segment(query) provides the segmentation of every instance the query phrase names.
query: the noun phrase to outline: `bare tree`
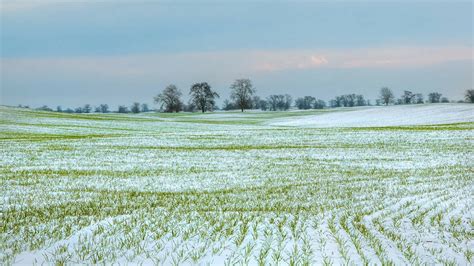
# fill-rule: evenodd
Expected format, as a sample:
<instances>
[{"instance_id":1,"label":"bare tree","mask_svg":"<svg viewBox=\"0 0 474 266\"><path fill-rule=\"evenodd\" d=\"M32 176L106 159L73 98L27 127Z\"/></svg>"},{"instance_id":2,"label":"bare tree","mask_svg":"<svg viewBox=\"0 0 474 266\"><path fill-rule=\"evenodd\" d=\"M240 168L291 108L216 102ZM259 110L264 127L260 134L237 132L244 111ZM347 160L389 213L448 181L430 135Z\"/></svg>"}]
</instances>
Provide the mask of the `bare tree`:
<instances>
[{"instance_id":1,"label":"bare tree","mask_svg":"<svg viewBox=\"0 0 474 266\"><path fill-rule=\"evenodd\" d=\"M355 104L357 106L364 106L368 105L366 100L365 99L363 95L357 94L359 95L355 95L356 100L354 101L356 101Z\"/></svg>"},{"instance_id":2,"label":"bare tree","mask_svg":"<svg viewBox=\"0 0 474 266\"><path fill-rule=\"evenodd\" d=\"M330 106L333 107L346 107L363 106L367 105L367 101L365 99L363 95L355 94L348 94L344 95L341 95L330 101Z\"/></svg>"},{"instance_id":3,"label":"bare tree","mask_svg":"<svg viewBox=\"0 0 474 266\"><path fill-rule=\"evenodd\" d=\"M284 110L289 110L291 108L293 100L291 96L289 94L285 94L284 97L283 111Z\"/></svg>"},{"instance_id":4,"label":"bare tree","mask_svg":"<svg viewBox=\"0 0 474 266\"><path fill-rule=\"evenodd\" d=\"M410 104L414 102L416 96L417 95L413 93L413 92L405 90L403 95L401 97L403 105L404 104Z\"/></svg>"},{"instance_id":5,"label":"bare tree","mask_svg":"<svg viewBox=\"0 0 474 266\"><path fill-rule=\"evenodd\" d=\"M244 109L251 108L252 106L252 96L255 92L255 89L252 84L250 79L237 79L231 86L231 99L235 101L236 106L237 106L243 113Z\"/></svg>"},{"instance_id":6,"label":"bare tree","mask_svg":"<svg viewBox=\"0 0 474 266\"><path fill-rule=\"evenodd\" d=\"M380 90L380 98L383 104L387 105L391 102L392 102L394 98L394 94L393 94L392 90L387 87L382 87Z\"/></svg>"},{"instance_id":7,"label":"bare tree","mask_svg":"<svg viewBox=\"0 0 474 266\"><path fill-rule=\"evenodd\" d=\"M222 108L223 110L228 111L236 109L236 107L234 103L226 99L227 100L224 100L223 106Z\"/></svg>"},{"instance_id":8,"label":"bare tree","mask_svg":"<svg viewBox=\"0 0 474 266\"><path fill-rule=\"evenodd\" d=\"M473 103L474 103L474 90L472 89L470 90L466 90L465 94L465 98L466 102Z\"/></svg>"},{"instance_id":9,"label":"bare tree","mask_svg":"<svg viewBox=\"0 0 474 266\"><path fill-rule=\"evenodd\" d=\"M314 109L324 109L326 106L326 102L323 100L319 100L321 99L317 100L316 100L313 106Z\"/></svg>"},{"instance_id":10,"label":"bare tree","mask_svg":"<svg viewBox=\"0 0 474 266\"><path fill-rule=\"evenodd\" d=\"M292 98L290 95L286 94L284 95L271 95L267 98L268 106L271 111L282 110L288 110L291 106L292 102Z\"/></svg>"},{"instance_id":11,"label":"bare tree","mask_svg":"<svg viewBox=\"0 0 474 266\"><path fill-rule=\"evenodd\" d=\"M417 95L416 93L415 99L416 97L415 102L417 104L423 104L424 102L424 98L423 94L419 93Z\"/></svg>"},{"instance_id":12,"label":"bare tree","mask_svg":"<svg viewBox=\"0 0 474 266\"><path fill-rule=\"evenodd\" d=\"M268 106L269 106L267 101L262 99L260 99L259 102L259 110L260 108L263 112L264 111L268 110Z\"/></svg>"},{"instance_id":13,"label":"bare tree","mask_svg":"<svg viewBox=\"0 0 474 266\"><path fill-rule=\"evenodd\" d=\"M90 113L92 109L90 105L89 104L85 104L82 110L83 110L84 113Z\"/></svg>"},{"instance_id":14,"label":"bare tree","mask_svg":"<svg viewBox=\"0 0 474 266\"><path fill-rule=\"evenodd\" d=\"M309 109L313 108L314 104L315 104L316 100L314 97L310 96L305 96L296 99L295 104L298 109Z\"/></svg>"},{"instance_id":15,"label":"bare tree","mask_svg":"<svg viewBox=\"0 0 474 266\"><path fill-rule=\"evenodd\" d=\"M125 106L121 105L118 107L118 111L116 112L121 113L128 113L128 108Z\"/></svg>"},{"instance_id":16,"label":"bare tree","mask_svg":"<svg viewBox=\"0 0 474 266\"><path fill-rule=\"evenodd\" d=\"M267 97L267 101L269 109L272 111L276 111L278 108L278 103L281 95L271 95Z\"/></svg>"},{"instance_id":17,"label":"bare tree","mask_svg":"<svg viewBox=\"0 0 474 266\"><path fill-rule=\"evenodd\" d=\"M165 107L165 112L178 112L182 110L183 106L183 104L181 100L182 93L181 92L175 85L171 84L166 87L161 94L157 95L154 99L156 103L160 103L161 105L160 109L161 108Z\"/></svg>"},{"instance_id":18,"label":"bare tree","mask_svg":"<svg viewBox=\"0 0 474 266\"><path fill-rule=\"evenodd\" d=\"M141 106L141 112L148 112L149 110L148 105L145 103L144 102Z\"/></svg>"},{"instance_id":19,"label":"bare tree","mask_svg":"<svg viewBox=\"0 0 474 266\"><path fill-rule=\"evenodd\" d=\"M108 113L109 111L109 106L106 104L101 104L100 107L100 112L103 113Z\"/></svg>"},{"instance_id":20,"label":"bare tree","mask_svg":"<svg viewBox=\"0 0 474 266\"><path fill-rule=\"evenodd\" d=\"M196 108L202 111L203 113L208 110L213 110L215 106L215 98L219 98L219 96L216 92L212 91L211 86L206 82L202 82L200 83L196 83L191 86L190 91L191 99L192 103L196 106Z\"/></svg>"},{"instance_id":21,"label":"bare tree","mask_svg":"<svg viewBox=\"0 0 474 266\"><path fill-rule=\"evenodd\" d=\"M354 107L356 104L356 95L354 94L349 94L347 95L346 96L347 102L347 106L350 107Z\"/></svg>"},{"instance_id":22,"label":"bare tree","mask_svg":"<svg viewBox=\"0 0 474 266\"><path fill-rule=\"evenodd\" d=\"M251 104L253 109L262 109L262 107L264 108L266 107L261 106L266 102L260 98L261 97L255 95L255 96L252 97L252 102Z\"/></svg>"},{"instance_id":23,"label":"bare tree","mask_svg":"<svg viewBox=\"0 0 474 266\"><path fill-rule=\"evenodd\" d=\"M140 111L140 104L137 102L136 102L132 104L131 108L131 112L134 113L139 113Z\"/></svg>"},{"instance_id":24,"label":"bare tree","mask_svg":"<svg viewBox=\"0 0 474 266\"><path fill-rule=\"evenodd\" d=\"M433 92L428 94L428 101L431 103L439 103L441 98L442 94L437 92Z\"/></svg>"}]
</instances>

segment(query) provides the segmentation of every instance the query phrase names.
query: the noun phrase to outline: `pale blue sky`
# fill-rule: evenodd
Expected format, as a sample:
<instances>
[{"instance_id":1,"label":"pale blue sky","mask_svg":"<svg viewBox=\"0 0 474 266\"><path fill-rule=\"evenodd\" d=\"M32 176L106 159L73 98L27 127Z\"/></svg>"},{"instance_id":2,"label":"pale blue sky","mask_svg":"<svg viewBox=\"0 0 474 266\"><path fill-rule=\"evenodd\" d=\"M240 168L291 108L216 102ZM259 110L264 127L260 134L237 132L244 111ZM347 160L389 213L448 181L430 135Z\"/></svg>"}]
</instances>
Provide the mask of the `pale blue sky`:
<instances>
[{"instance_id":1,"label":"pale blue sky","mask_svg":"<svg viewBox=\"0 0 474 266\"><path fill-rule=\"evenodd\" d=\"M399 94L406 89L424 93L435 90L453 99L461 99L463 90L473 87L473 53L472 2L434 1L406 1L390 2L356 1L319 2L313 1L282 1L275 3L268 1L203 2L113 1L90 2L85 1L2 1L1 14L1 74L2 104L56 105L71 106L90 104L108 103L113 106L137 101L150 103L153 96L169 83L175 83L186 95L191 83L199 81L208 81L224 98L228 96L228 86L235 78L248 77L254 81L259 95L266 96L272 93L289 93L295 96L311 95L328 100L338 94L356 92L374 99L380 86L390 86Z\"/></svg>"}]
</instances>

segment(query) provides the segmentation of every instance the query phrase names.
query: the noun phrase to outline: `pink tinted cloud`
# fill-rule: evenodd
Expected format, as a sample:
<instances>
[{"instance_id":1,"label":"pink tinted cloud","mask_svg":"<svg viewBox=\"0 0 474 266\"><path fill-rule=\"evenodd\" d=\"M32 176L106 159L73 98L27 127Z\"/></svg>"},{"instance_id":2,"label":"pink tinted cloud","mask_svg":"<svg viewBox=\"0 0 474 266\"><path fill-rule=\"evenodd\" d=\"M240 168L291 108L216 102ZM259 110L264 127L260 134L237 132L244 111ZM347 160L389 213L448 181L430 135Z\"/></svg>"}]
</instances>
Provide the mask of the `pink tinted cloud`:
<instances>
[{"instance_id":1,"label":"pink tinted cloud","mask_svg":"<svg viewBox=\"0 0 474 266\"><path fill-rule=\"evenodd\" d=\"M352 51L334 56L339 57L339 67L344 68L361 68L384 67L419 67L433 65L455 61L473 60L473 48L464 46L449 46L447 47L405 47L385 48L358 50Z\"/></svg>"},{"instance_id":2,"label":"pink tinted cloud","mask_svg":"<svg viewBox=\"0 0 474 266\"><path fill-rule=\"evenodd\" d=\"M423 47L414 46L412 47L376 48L354 49L334 49L315 51L280 51L257 53L255 55L253 68L257 71L277 71L289 69L305 69L326 67L335 68L369 68L392 67L418 67L439 64L454 61L469 60L473 60L473 48L465 46Z\"/></svg>"},{"instance_id":3,"label":"pink tinted cloud","mask_svg":"<svg viewBox=\"0 0 474 266\"><path fill-rule=\"evenodd\" d=\"M252 69L259 71L276 71L292 69L301 69L316 68L328 64L328 61L324 55L317 54L313 54L309 52L293 52L265 52L255 53L253 58L253 62Z\"/></svg>"},{"instance_id":4,"label":"pink tinted cloud","mask_svg":"<svg viewBox=\"0 0 474 266\"><path fill-rule=\"evenodd\" d=\"M403 68L422 67L456 61L473 60L473 48L464 46L451 46L447 47L407 47L351 49L307 50L257 51L245 51L167 54L151 54L116 56L44 58L8 58L1 59L1 71L3 75L10 76L14 75L21 76L26 73L47 74L75 74L82 73L105 78L122 77L138 78L151 77L180 78L184 76L223 79L235 78L237 76L250 76L255 74L279 71L329 68L336 69L359 68Z\"/></svg>"}]
</instances>

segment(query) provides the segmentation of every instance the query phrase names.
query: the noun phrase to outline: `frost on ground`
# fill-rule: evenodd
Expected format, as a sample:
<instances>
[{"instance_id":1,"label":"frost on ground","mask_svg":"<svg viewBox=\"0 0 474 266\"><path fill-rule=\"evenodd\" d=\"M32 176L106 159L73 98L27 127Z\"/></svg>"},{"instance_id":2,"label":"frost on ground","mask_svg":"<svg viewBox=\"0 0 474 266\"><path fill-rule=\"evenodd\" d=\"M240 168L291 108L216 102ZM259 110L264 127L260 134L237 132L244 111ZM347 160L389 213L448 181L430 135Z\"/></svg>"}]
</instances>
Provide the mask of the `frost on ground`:
<instances>
[{"instance_id":1,"label":"frost on ground","mask_svg":"<svg viewBox=\"0 0 474 266\"><path fill-rule=\"evenodd\" d=\"M364 127L387 126L423 125L434 124L445 124L465 122L474 122L474 106L471 104L438 104L424 105L406 105L392 106L348 108L344 111L334 112L329 112L316 115L310 115L297 118L286 118L270 122L271 125L290 126L317 127Z\"/></svg>"},{"instance_id":2,"label":"frost on ground","mask_svg":"<svg viewBox=\"0 0 474 266\"><path fill-rule=\"evenodd\" d=\"M297 121L309 115L315 117L368 112L372 109L290 112L266 112L203 114L147 114L135 115L103 114L74 115L1 107L0 153L0 264L126 263L163 264L293 264L449 264L468 265L474 263L474 180L473 176L474 126L471 113L456 114L473 107L449 104L409 107L372 107L378 113L399 109L419 108L440 118L430 122L436 125L317 128L275 126L276 121ZM454 116L461 120L445 122Z\"/></svg>"}]
</instances>

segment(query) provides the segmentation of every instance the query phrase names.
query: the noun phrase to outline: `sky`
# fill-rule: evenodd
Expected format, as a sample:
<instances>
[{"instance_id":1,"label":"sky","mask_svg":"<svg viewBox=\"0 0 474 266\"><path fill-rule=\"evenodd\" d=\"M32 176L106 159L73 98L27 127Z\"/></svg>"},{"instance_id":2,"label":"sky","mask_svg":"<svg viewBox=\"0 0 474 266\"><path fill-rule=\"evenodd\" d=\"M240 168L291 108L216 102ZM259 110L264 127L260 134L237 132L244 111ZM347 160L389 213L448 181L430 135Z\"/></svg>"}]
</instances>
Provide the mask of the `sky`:
<instances>
[{"instance_id":1,"label":"sky","mask_svg":"<svg viewBox=\"0 0 474 266\"><path fill-rule=\"evenodd\" d=\"M96 105L106 103L113 107L138 102L153 104L153 97L169 84L175 84L187 98L191 84L206 81L221 95L220 102L229 97L229 86L237 78L251 78L259 96L288 93L295 97L308 95L327 100L344 93L360 93L371 99L377 98L379 87L388 86L399 96L405 89L425 94L436 91L453 100L462 99L464 90L473 88L473 1L467 1L302 1L103 1L1 0L0 41L1 105L55 106L74 107L86 104Z\"/></svg>"}]
</instances>

